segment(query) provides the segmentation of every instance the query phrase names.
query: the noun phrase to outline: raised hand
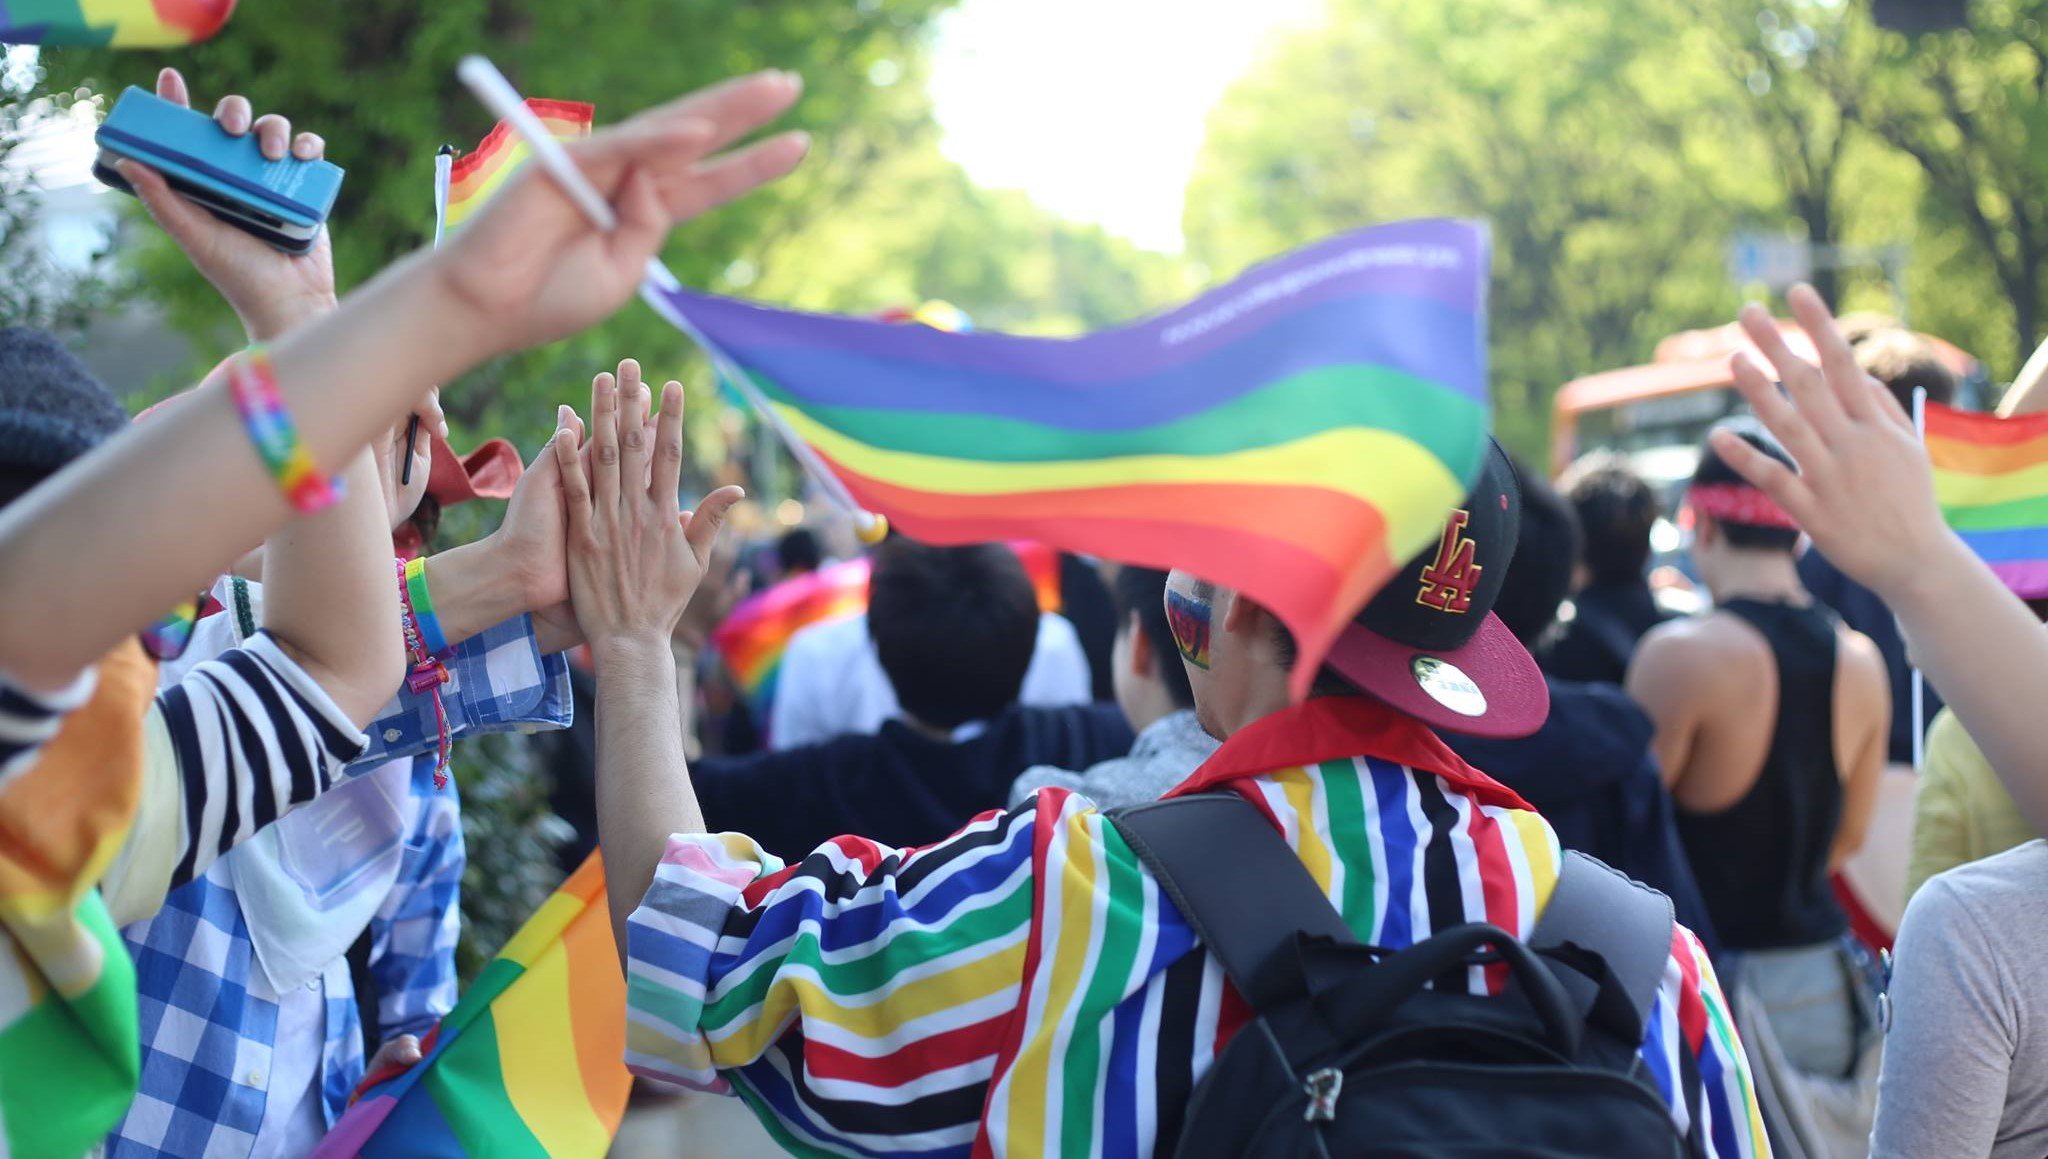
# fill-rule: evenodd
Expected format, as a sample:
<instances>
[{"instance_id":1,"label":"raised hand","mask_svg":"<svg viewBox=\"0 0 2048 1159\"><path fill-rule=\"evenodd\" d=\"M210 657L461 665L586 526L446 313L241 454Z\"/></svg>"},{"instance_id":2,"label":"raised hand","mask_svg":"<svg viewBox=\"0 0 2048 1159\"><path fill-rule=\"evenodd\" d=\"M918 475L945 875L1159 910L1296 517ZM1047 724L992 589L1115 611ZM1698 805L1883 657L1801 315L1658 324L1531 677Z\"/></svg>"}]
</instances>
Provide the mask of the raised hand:
<instances>
[{"instance_id":1,"label":"raised hand","mask_svg":"<svg viewBox=\"0 0 2048 1159\"><path fill-rule=\"evenodd\" d=\"M616 230L606 233L591 223L539 164L527 166L433 256L444 286L466 310L490 353L544 343L579 330L609 315L636 290L646 265L673 227L791 171L808 149L807 134L789 133L720 153L788 109L802 89L793 73L763 72L716 85L647 111L567 147L572 158L620 219Z\"/></svg>"},{"instance_id":2,"label":"raised hand","mask_svg":"<svg viewBox=\"0 0 2048 1159\"><path fill-rule=\"evenodd\" d=\"M1790 513L1834 564L1890 601L1904 586L1928 574L1927 561L1937 555L1965 550L1942 521L1923 444L1893 396L1860 368L1825 303L1812 288L1801 285L1787 295L1792 311L1820 354L1818 367L1793 353L1767 311L1755 303L1743 308L1741 326L1776 370L1776 379L1744 352L1732 358L1735 383L1758 416L1800 466L1796 475L1726 431L1715 434L1712 445L1721 458Z\"/></svg>"},{"instance_id":3,"label":"raised hand","mask_svg":"<svg viewBox=\"0 0 2048 1159\"><path fill-rule=\"evenodd\" d=\"M323 228L310 252L301 256L289 255L222 221L174 191L154 169L129 159L115 163L150 213L236 311L252 341L268 341L310 317L334 309L336 301L331 249ZM264 157L279 161L288 154L304 160L324 156L325 140L313 132L292 133L290 121L278 113L256 117L246 97L231 94L220 99L213 116L224 131L238 137L255 132ZM179 71L167 68L159 72L156 94L182 107L190 107L190 93Z\"/></svg>"},{"instance_id":4,"label":"raised hand","mask_svg":"<svg viewBox=\"0 0 2048 1159\"><path fill-rule=\"evenodd\" d=\"M709 567L717 535L732 504L743 496L737 487L723 487L706 497L694 513L681 513L678 499L682 461L682 387L673 381L663 388L658 422L650 429L645 423L651 401L644 385L623 396L613 375L603 373L593 382L587 470L575 432L565 424L552 441L567 515L569 587L577 621L598 657L615 647L656 646L666 655L668 638Z\"/></svg>"}]
</instances>

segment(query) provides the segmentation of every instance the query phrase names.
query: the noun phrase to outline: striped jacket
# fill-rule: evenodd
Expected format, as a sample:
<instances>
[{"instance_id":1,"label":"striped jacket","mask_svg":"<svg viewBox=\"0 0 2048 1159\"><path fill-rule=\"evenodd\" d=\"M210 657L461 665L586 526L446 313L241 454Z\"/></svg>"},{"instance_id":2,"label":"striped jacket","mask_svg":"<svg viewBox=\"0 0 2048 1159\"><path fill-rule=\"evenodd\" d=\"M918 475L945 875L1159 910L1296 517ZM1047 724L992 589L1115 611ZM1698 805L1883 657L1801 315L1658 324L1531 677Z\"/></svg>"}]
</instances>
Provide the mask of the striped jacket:
<instances>
[{"instance_id":1,"label":"striped jacket","mask_svg":"<svg viewBox=\"0 0 2048 1159\"><path fill-rule=\"evenodd\" d=\"M1081 798L1050 788L1013 811L984 814L944 843L908 851L842 837L786 868L739 834L675 836L629 931L628 1065L650 1077L741 1094L786 1148L810 1155L1146 1155L1171 1153L1189 1092L1248 1014L1217 965L1106 820ZM1363 698L1317 699L1258 721L1232 738L1177 793L1226 785L1258 805L1282 832L1362 941L1398 949L1445 927L1482 919L1526 937L1555 885L1560 849L1547 824L1510 791L1460 762L1426 727ZM1641 1052L1679 1124L1717 1158L1769 1154L1749 1076L1720 988L1696 940L1679 928Z\"/></svg>"}]
</instances>

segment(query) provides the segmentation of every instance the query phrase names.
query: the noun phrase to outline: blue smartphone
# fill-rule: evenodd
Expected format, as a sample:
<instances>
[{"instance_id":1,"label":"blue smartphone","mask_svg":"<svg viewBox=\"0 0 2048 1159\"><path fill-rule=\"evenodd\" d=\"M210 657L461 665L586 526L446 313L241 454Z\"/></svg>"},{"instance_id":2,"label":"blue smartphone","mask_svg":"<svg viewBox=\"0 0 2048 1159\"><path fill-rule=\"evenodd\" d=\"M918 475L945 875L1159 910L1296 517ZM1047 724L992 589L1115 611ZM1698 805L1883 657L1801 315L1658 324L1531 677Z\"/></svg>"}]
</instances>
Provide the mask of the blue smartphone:
<instances>
[{"instance_id":1,"label":"blue smartphone","mask_svg":"<svg viewBox=\"0 0 2048 1159\"><path fill-rule=\"evenodd\" d=\"M265 159L253 132L237 138L223 130L210 116L176 105L138 87L127 88L95 134L100 154L93 171L100 181L124 192L134 192L111 165L119 157L150 165L164 176L172 188L221 219L288 253L309 252L335 203L345 172L326 160Z\"/></svg>"}]
</instances>

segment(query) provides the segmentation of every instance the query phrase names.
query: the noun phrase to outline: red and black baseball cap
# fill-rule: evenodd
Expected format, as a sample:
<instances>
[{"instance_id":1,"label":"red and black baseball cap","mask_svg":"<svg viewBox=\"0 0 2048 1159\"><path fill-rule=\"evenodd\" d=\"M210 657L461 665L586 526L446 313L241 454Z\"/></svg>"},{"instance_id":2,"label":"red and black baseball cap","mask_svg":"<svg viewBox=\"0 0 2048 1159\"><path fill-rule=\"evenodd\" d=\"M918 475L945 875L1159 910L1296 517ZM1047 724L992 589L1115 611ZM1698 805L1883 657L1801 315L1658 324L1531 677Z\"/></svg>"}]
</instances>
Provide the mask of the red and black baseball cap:
<instances>
[{"instance_id":1,"label":"red and black baseball cap","mask_svg":"<svg viewBox=\"0 0 2048 1159\"><path fill-rule=\"evenodd\" d=\"M1448 518L1437 543L1409 562L1377 593L1335 642L1325 661L1358 688L1436 729L1484 737L1517 738L1536 732L1548 715L1548 688L1535 660L1492 611L1514 553L1520 526L1520 486L1514 467L1498 443L1490 440L1479 478L1463 505Z\"/></svg>"}]
</instances>

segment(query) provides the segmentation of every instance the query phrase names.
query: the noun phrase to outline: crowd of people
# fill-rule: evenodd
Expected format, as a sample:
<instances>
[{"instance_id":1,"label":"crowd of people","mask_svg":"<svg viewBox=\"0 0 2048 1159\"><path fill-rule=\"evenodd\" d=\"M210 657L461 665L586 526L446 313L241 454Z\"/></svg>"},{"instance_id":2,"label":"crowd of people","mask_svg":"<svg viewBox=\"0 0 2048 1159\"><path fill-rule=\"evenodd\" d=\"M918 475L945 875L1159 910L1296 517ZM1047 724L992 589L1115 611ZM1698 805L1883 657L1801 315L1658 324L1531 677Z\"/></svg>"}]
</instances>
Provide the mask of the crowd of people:
<instances>
[{"instance_id":1,"label":"crowd of people","mask_svg":"<svg viewBox=\"0 0 2048 1159\"><path fill-rule=\"evenodd\" d=\"M1818 361L1799 357L1763 309L1746 308L1734 380L1754 415L1715 427L1675 508L1618 456L1589 456L1553 484L1494 444L1466 501L1351 619L1302 700L1289 694L1296 639L1259 601L1198 575L1064 556L1053 614L1011 545L938 546L895 535L873 547L864 611L810 625L788 641L772 701L747 704L709 641L740 595L830 563L807 530L747 559L720 534L740 491L723 486L685 510L681 386L651 387L632 358L602 372L530 465L502 440L456 454L433 386L498 353L578 332L624 304L669 228L793 169L808 145L799 133L741 143L797 99L797 78L766 72L679 98L570 147L621 223L601 232L540 172L519 175L460 233L338 297L327 244L290 257L207 215L141 165L121 165L151 214L238 313L251 345L137 420L49 334L0 331L0 831L87 829L107 839L67 883L101 898L133 963L141 1048L136 1092L101 1144L107 1155L298 1155L326 1134L367 1072L419 1063L422 1039L454 1003L465 847L449 749L486 732L532 731L575 837L566 862L601 846L627 994L625 1063L651 1083L742 1094L774 1143L805 1154L1246 1154L1289 1124L1412 1154L1487 1148L1512 1129L1571 1154L2037 1156L2048 1143L2048 1069L2031 1050L2047 926L2027 898L2048 876L2048 738L2027 689L2048 685L2041 621L1944 527L1908 409L1954 384L1909 332L1845 333L1810 289L1788 296ZM1863 913L1841 875L1866 842L1887 776L1919 780L1904 920ZM1709 611L1679 616L1651 577L1653 528L1677 517ZM227 96L215 118L274 157L320 155L322 139ZM8 932L18 959L54 977L79 939L63 913ZM482 497L508 501L501 526L480 540L431 552L441 510ZM1911 664L1948 700L1912 716ZM1910 768L1916 731L1932 720L1923 771ZM184 103L185 80L167 69L158 92Z\"/></svg>"}]
</instances>

